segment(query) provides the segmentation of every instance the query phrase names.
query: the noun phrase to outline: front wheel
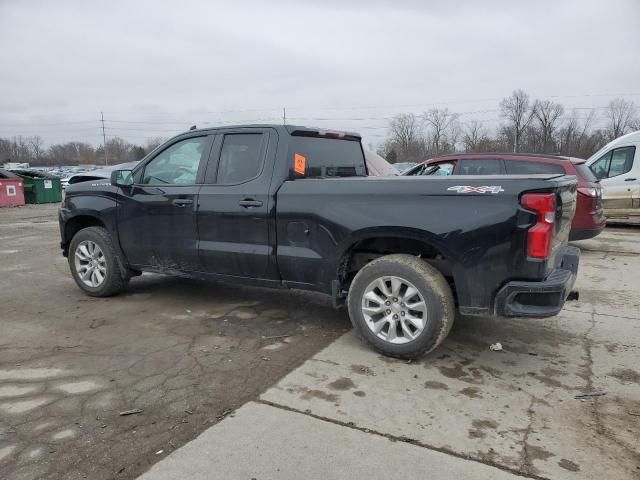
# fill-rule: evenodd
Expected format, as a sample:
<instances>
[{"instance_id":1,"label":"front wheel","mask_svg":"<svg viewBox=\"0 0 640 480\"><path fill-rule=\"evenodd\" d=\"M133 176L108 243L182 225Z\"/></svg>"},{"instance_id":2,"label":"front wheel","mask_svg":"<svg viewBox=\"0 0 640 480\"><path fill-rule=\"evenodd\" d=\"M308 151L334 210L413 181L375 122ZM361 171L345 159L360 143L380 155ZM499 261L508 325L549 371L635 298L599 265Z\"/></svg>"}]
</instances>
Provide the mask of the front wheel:
<instances>
[{"instance_id":1,"label":"front wheel","mask_svg":"<svg viewBox=\"0 0 640 480\"><path fill-rule=\"evenodd\" d=\"M377 350L386 355L399 358L410 359L432 351L444 341L452 326L455 315L454 299L448 283L439 271L418 257L404 254L394 254L378 258L364 266L355 277L350 288L347 302L351 321L357 331Z\"/></svg>"},{"instance_id":2,"label":"front wheel","mask_svg":"<svg viewBox=\"0 0 640 480\"><path fill-rule=\"evenodd\" d=\"M128 276L122 275L122 269L117 259L117 255L108 231L102 227L89 227L78 231L71 241L68 259L73 278L79 287L90 296L103 297L115 295L125 288L128 282Z\"/></svg>"}]
</instances>

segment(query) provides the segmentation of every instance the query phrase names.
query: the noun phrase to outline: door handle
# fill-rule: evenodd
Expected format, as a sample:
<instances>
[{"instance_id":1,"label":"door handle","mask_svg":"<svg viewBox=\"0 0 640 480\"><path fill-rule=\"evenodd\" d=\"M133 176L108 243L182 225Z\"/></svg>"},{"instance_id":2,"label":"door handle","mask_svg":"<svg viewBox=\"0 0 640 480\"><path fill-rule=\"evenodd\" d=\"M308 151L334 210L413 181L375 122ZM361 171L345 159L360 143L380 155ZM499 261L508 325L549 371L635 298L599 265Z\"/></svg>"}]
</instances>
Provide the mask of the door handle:
<instances>
[{"instance_id":1,"label":"door handle","mask_svg":"<svg viewBox=\"0 0 640 480\"><path fill-rule=\"evenodd\" d=\"M193 200L189 199L174 199L172 202L172 204L178 207L184 207L188 205L192 205L193 204Z\"/></svg>"},{"instance_id":2,"label":"door handle","mask_svg":"<svg viewBox=\"0 0 640 480\"><path fill-rule=\"evenodd\" d=\"M255 207L259 207L263 205L263 202L258 200L249 199L245 199L240 201L239 200L239 205L244 207L246 208Z\"/></svg>"},{"instance_id":3,"label":"door handle","mask_svg":"<svg viewBox=\"0 0 640 480\"><path fill-rule=\"evenodd\" d=\"M638 179L634 178L626 178L625 181L635 181Z\"/></svg>"}]
</instances>

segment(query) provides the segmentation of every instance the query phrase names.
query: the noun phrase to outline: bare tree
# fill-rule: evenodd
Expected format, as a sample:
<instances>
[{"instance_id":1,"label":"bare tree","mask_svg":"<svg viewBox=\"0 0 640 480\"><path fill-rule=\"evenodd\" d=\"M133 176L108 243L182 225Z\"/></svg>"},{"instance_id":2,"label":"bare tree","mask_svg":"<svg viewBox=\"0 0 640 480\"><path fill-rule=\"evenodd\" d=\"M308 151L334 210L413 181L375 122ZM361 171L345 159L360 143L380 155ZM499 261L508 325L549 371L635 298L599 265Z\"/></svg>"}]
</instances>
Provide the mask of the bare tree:
<instances>
[{"instance_id":1,"label":"bare tree","mask_svg":"<svg viewBox=\"0 0 640 480\"><path fill-rule=\"evenodd\" d=\"M42 138L38 136L33 136L28 138L29 146L33 160L37 162L41 159L45 152L44 143Z\"/></svg>"},{"instance_id":2,"label":"bare tree","mask_svg":"<svg viewBox=\"0 0 640 480\"><path fill-rule=\"evenodd\" d=\"M478 151L480 143L485 136L486 138L486 133L480 121L475 119L466 123L464 127L463 137L462 141L466 152L473 152Z\"/></svg>"},{"instance_id":3,"label":"bare tree","mask_svg":"<svg viewBox=\"0 0 640 480\"><path fill-rule=\"evenodd\" d=\"M595 118L595 110L588 111L585 115L581 116L576 109L564 121L564 125L558 129L558 133L557 137L558 143L558 150L562 153L566 155L584 158L589 156L604 143L596 133L591 133L592 124Z\"/></svg>"},{"instance_id":4,"label":"bare tree","mask_svg":"<svg viewBox=\"0 0 640 480\"><path fill-rule=\"evenodd\" d=\"M636 108L633 102L619 98L609 102L606 113L608 120L608 124L606 130L610 141L630 131L636 120Z\"/></svg>"},{"instance_id":5,"label":"bare tree","mask_svg":"<svg viewBox=\"0 0 640 480\"><path fill-rule=\"evenodd\" d=\"M446 108L444 109L432 109L422 115L422 118L426 125L428 130L428 142L432 154L437 155L442 153L446 150L454 150L456 141L460 133L458 121L459 115L451 112Z\"/></svg>"},{"instance_id":6,"label":"bare tree","mask_svg":"<svg viewBox=\"0 0 640 480\"><path fill-rule=\"evenodd\" d=\"M154 137L147 140L144 147L145 154L146 154L150 152L162 144L166 141L166 138L162 137Z\"/></svg>"},{"instance_id":7,"label":"bare tree","mask_svg":"<svg viewBox=\"0 0 640 480\"><path fill-rule=\"evenodd\" d=\"M533 114L536 119L540 129L541 148L543 153L549 153L555 151L554 136L558 127L559 121L564 112L564 108L561 104L547 100L536 100L532 109Z\"/></svg>"},{"instance_id":8,"label":"bare tree","mask_svg":"<svg viewBox=\"0 0 640 480\"><path fill-rule=\"evenodd\" d=\"M109 163L114 164L127 162L132 160L132 159L130 154L133 146L125 140L119 137L114 137L107 140L106 144L107 158L109 159Z\"/></svg>"},{"instance_id":9,"label":"bare tree","mask_svg":"<svg viewBox=\"0 0 640 480\"><path fill-rule=\"evenodd\" d=\"M525 130L533 118L533 109L530 108L529 96L523 90L519 89L513 92L511 96L504 98L500 103L501 114L508 122L507 127L511 128L513 132L513 151L517 152L522 135Z\"/></svg>"},{"instance_id":10,"label":"bare tree","mask_svg":"<svg viewBox=\"0 0 640 480\"><path fill-rule=\"evenodd\" d=\"M398 161L415 160L420 160L424 153L424 140L421 134L418 120L414 114L399 114L391 119L389 127L389 137L385 143L384 151L388 153L392 150L396 152Z\"/></svg>"}]
</instances>

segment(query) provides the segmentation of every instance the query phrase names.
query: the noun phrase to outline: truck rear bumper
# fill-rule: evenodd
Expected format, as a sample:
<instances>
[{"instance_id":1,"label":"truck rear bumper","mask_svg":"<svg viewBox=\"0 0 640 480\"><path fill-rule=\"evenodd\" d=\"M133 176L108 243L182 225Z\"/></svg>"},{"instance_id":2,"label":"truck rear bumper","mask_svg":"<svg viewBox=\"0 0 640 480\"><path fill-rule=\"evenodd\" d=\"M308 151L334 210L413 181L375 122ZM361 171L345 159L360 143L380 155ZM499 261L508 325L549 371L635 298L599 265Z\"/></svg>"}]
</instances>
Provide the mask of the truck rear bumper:
<instances>
[{"instance_id":1,"label":"truck rear bumper","mask_svg":"<svg viewBox=\"0 0 640 480\"><path fill-rule=\"evenodd\" d=\"M497 294L494 302L496 314L507 317L547 317L555 315L560 312L567 298L571 292L576 279L579 262L580 252L579 248L567 246L563 253L561 265L552 271L543 281L515 281L509 282L502 287Z\"/></svg>"}]
</instances>

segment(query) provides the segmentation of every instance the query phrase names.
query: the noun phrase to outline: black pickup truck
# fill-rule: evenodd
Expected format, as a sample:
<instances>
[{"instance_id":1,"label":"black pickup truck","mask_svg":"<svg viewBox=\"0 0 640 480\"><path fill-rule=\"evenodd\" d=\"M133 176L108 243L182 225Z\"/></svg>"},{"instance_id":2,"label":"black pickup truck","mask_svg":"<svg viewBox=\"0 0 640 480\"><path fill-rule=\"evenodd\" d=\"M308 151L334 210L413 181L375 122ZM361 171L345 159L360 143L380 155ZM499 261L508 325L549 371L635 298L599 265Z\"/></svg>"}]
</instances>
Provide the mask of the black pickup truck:
<instances>
[{"instance_id":1,"label":"black pickup truck","mask_svg":"<svg viewBox=\"0 0 640 480\"><path fill-rule=\"evenodd\" d=\"M315 290L331 295L336 306L346 303L354 328L379 351L391 356L410 358L435 349L444 339L452 326L456 310L465 315L544 317L558 314L572 289L578 268L579 250L566 245L576 202L576 178L560 175L449 177L368 177L359 134L280 125L253 125L190 131L173 138L149 154L132 170L113 170L110 180L95 180L69 185L59 216L63 250L77 285L91 296L110 296L122 290L130 279L144 271L230 281L265 286Z\"/></svg>"}]
</instances>

